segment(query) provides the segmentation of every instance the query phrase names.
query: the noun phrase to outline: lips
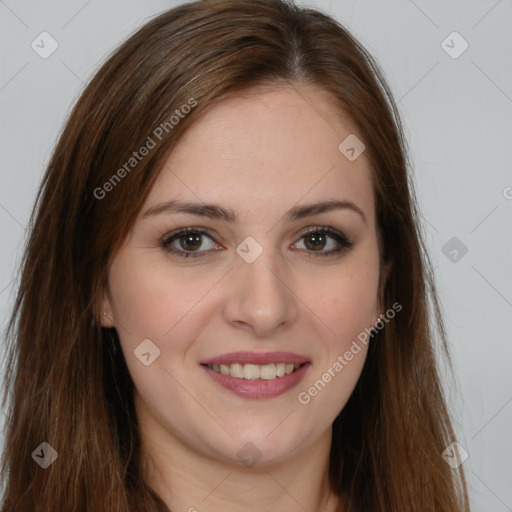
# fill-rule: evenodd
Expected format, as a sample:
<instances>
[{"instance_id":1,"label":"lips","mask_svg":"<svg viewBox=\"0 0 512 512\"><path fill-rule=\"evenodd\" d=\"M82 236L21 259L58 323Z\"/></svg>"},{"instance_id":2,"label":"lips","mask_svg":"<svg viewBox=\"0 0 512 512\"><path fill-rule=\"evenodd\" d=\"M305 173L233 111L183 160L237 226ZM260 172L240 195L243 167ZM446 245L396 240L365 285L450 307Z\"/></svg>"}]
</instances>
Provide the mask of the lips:
<instances>
[{"instance_id":1,"label":"lips","mask_svg":"<svg viewBox=\"0 0 512 512\"><path fill-rule=\"evenodd\" d=\"M270 352L266 353L244 352L236 352L204 360L200 363L212 380L233 393L244 398L259 399L271 398L284 393L294 387L301 381L311 364L310 359L304 356L288 352Z\"/></svg>"}]
</instances>

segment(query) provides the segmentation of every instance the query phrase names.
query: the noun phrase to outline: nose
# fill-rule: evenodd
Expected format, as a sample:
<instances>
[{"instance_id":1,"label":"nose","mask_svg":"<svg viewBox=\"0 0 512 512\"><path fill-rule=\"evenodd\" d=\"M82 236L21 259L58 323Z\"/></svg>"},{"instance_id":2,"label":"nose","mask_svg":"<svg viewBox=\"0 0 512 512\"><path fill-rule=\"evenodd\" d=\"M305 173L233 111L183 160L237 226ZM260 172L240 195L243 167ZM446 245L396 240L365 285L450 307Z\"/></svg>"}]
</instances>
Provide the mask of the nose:
<instances>
[{"instance_id":1,"label":"nose","mask_svg":"<svg viewBox=\"0 0 512 512\"><path fill-rule=\"evenodd\" d=\"M230 274L230 279L226 286L228 295L225 308L225 318L233 326L247 331L259 338L269 338L277 332L285 329L294 323L298 315L297 297L293 293L292 275L286 267L284 261L275 257L270 250L265 250L252 264L241 259L235 263L235 267Z\"/></svg>"}]
</instances>

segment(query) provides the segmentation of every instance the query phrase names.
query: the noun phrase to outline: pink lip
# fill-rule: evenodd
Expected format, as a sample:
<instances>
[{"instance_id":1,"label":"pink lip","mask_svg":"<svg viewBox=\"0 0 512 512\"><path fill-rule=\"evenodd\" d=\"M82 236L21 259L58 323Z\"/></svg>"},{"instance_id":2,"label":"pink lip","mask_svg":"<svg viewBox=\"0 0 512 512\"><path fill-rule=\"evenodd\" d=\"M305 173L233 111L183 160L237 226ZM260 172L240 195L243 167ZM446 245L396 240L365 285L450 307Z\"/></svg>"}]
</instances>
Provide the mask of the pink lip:
<instances>
[{"instance_id":1,"label":"pink lip","mask_svg":"<svg viewBox=\"0 0 512 512\"><path fill-rule=\"evenodd\" d=\"M301 381L311 364L308 362L293 372L284 376L269 380L257 379L252 380L237 378L226 375L216 372L205 365L202 366L211 378L216 382L240 397L252 399L266 399L275 397L284 393L294 387ZM208 364L218 364L216 363L205 363Z\"/></svg>"},{"instance_id":2,"label":"pink lip","mask_svg":"<svg viewBox=\"0 0 512 512\"><path fill-rule=\"evenodd\" d=\"M308 357L288 352L268 352L264 353L250 352L233 352L201 361L200 362L201 365L217 365L224 364L228 365L237 363L246 364L254 364L261 365L275 363L285 363L302 364L311 361Z\"/></svg>"}]
</instances>

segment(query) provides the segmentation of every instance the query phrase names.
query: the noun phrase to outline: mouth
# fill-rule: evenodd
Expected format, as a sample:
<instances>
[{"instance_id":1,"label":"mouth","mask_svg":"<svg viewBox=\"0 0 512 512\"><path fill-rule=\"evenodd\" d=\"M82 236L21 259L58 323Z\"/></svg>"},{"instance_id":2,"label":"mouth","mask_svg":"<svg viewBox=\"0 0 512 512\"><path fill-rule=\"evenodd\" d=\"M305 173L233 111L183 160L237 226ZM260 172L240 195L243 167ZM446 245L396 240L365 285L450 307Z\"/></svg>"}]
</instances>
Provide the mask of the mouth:
<instances>
[{"instance_id":1,"label":"mouth","mask_svg":"<svg viewBox=\"0 0 512 512\"><path fill-rule=\"evenodd\" d=\"M306 357L287 352L261 353L237 352L203 361L200 364L214 382L238 396L251 399L266 399L275 397L282 394L296 386L302 379L311 365L311 361Z\"/></svg>"}]
</instances>

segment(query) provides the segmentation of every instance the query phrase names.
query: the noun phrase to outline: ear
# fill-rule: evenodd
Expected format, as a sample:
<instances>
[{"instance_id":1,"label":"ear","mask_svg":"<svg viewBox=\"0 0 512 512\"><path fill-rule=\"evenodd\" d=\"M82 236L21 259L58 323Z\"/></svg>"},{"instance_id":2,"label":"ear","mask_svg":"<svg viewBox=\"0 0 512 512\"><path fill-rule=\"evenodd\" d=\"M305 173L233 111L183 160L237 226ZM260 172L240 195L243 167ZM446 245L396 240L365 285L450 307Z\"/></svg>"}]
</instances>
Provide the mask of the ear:
<instances>
[{"instance_id":1,"label":"ear","mask_svg":"<svg viewBox=\"0 0 512 512\"><path fill-rule=\"evenodd\" d=\"M109 291L106 291L100 303L100 309L98 313L98 321L101 326L107 328L115 327L113 311L112 304L112 300Z\"/></svg>"}]
</instances>

